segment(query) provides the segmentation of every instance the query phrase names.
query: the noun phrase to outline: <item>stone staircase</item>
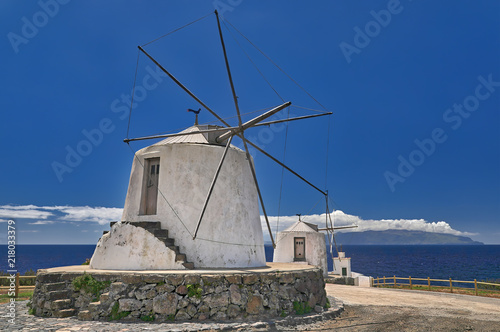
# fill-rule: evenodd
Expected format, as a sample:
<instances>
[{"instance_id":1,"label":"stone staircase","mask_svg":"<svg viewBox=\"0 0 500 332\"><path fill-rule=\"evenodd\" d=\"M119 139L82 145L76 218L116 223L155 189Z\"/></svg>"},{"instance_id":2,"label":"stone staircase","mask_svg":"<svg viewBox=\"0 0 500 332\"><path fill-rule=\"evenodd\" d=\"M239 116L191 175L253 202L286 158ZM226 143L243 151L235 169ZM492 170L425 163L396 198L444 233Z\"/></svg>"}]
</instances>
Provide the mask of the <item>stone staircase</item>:
<instances>
[{"instance_id":1,"label":"stone staircase","mask_svg":"<svg viewBox=\"0 0 500 332\"><path fill-rule=\"evenodd\" d=\"M71 297L71 291L68 287L67 282L56 282L52 283L48 283L43 286L44 290L47 292L47 299L51 302L50 306L53 313L53 317L59 318L63 318L73 316L76 314L76 309L72 308Z\"/></svg>"},{"instance_id":2,"label":"stone staircase","mask_svg":"<svg viewBox=\"0 0 500 332\"><path fill-rule=\"evenodd\" d=\"M137 227L141 227L153 234L157 238L165 244L165 246L174 251L176 255L175 260L176 262L183 261L182 265L187 269L194 269L194 263L187 261L186 255L179 252L179 246L175 246L175 239L168 237L168 230L161 228L161 223L156 221L153 222L149 221L142 221L134 222L124 221L123 223L129 224ZM118 222L111 222L109 227L111 227ZM109 232L104 230L103 235Z\"/></svg>"}]
</instances>

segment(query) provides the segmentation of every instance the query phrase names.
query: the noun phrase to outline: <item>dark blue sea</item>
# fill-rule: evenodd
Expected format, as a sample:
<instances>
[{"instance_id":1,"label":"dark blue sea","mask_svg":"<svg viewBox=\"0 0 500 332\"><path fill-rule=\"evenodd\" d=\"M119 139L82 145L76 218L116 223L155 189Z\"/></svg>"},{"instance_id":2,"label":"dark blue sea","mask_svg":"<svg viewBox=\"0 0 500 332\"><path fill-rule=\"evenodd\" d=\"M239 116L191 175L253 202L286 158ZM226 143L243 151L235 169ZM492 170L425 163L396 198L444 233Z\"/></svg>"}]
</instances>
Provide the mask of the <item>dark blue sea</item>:
<instances>
[{"instance_id":1,"label":"dark blue sea","mask_svg":"<svg viewBox=\"0 0 500 332\"><path fill-rule=\"evenodd\" d=\"M343 249L347 257L351 257L351 265L353 271L369 276L377 277L388 276L409 277L429 277L437 279L472 280L495 280L500 279L500 245L468 246L455 245L451 246L414 246L407 246L401 245L393 246L385 245L381 246L373 245L344 245ZM31 269L35 271L38 269L70 265L79 265L92 256L96 245L18 245L16 249L16 270L22 274ZM0 270L7 271L7 246L1 245ZM266 261L272 261L273 251L272 247L266 246ZM332 270L332 262L329 258L329 270Z\"/></svg>"}]
</instances>

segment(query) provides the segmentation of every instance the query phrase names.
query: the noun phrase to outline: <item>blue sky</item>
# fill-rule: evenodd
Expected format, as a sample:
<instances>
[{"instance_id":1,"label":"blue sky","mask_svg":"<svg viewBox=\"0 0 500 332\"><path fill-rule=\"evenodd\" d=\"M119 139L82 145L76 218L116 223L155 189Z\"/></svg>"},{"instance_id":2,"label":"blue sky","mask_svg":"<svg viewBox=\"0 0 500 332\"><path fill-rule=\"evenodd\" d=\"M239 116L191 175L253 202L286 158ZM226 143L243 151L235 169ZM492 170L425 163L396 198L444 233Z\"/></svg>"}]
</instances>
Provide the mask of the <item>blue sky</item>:
<instances>
[{"instance_id":1,"label":"blue sky","mask_svg":"<svg viewBox=\"0 0 500 332\"><path fill-rule=\"evenodd\" d=\"M96 243L109 221L119 219L126 195L133 153L123 141L127 132L128 106L137 60L137 47L211 12L216 9L327 108L333 116L290 123L287 137L286 163L320 188L330 190L338 224L358 223L361 229L418 229L464 235L486 243L500 243L500 3L496 1L460 1L452 3L417 0L348 2L344 1L156 1L142 2L45 0L29 3L10 0L0 3L2 110L0 114L0 128L2 155L0 185L0 241L6 242L7 219L16 219L18 243ZM215 15L210 16L144 48L224 118L235 115L216 28ZM173 131L192 125L194 117L184 110L199 106L167 79L157 74L154 64L144 56L139 57L136 85L146 94L137 96L130 127L130 137ZM243 114L282 103L251 65L224 26L224 31L237 91ZM308 215L309 221L320 221L325 209L321 195L285 172L280 212L281 216ZM241 38L237 39L284 99L303 107L322 109ZM268 214L278 216L281 169L263 155L253 154ZM273 155L282 160L285 141L285 126L249 130L247 135ZM312 112L297 107L290 109L291 115L306 115ZM214 119L204 110L199 122L210 122ZM130 143L134 151L154 142ZM283 217L280 229L295 218ZM328 155L328 176L325 184L326 155Z\"/></svg>"}]
</instances>

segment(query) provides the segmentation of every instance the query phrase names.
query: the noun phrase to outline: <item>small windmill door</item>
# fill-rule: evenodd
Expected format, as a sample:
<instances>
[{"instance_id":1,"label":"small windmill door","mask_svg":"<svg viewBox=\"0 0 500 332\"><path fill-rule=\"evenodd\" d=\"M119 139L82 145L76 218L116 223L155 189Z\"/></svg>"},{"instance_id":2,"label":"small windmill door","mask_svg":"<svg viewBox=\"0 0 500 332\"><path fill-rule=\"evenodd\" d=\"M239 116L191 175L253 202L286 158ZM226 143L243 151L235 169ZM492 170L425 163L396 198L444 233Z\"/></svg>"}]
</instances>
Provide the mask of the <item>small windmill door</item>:
<instances>
[{"instance_id":1,"label":"small windmill door","mask_svg":"<svg viewBox=\"0 0 500 332\"><path fill-rule=\"evenodd\" d=\"M143 202L143 208L144 214L149 215L155 215L157 208L158 184L159 176L160 158L152 158L147 160L146 166L145 183Z\"/></svg>"},{"instance_id":2,"label":"small windmill door","mask_svg":"<svg viewBox=\"0 0 500 332\"><path fill-rule=\"evenodd\" d=\"M305 238L303 237L295 237L294 240L294 261L305 261Z\"/></svg>"}]
</instances>

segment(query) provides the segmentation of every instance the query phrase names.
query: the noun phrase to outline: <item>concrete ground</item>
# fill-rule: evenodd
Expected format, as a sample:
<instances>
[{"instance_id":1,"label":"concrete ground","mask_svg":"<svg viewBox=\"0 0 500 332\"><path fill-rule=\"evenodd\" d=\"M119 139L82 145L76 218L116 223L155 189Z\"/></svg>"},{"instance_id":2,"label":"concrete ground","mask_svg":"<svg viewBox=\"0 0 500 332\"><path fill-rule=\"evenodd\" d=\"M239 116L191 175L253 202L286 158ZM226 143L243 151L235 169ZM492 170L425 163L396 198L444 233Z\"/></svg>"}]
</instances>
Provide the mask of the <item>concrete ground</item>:
<instances>
[{"instance_id":1,"label":"concrete ground","mask_svg":"<svg viewBox=\"0 0 500 332\"><path fill-rule=\"evenodd\" d=\"M253 273L284 272L289 272L316 269L316 267L307 264L287 263L281 263L267 262L266 266L249 268L218 268L204 269L182 270L137 270L133 271L129 270L117 270L93 269L88 266L90 265L82 265L66 266L43 269L39 269L38 272L49 273L82 273L84 272L92 274L121 274L125 273L134 274L156 274L160 275L167 274L210 274Z\"/></svg>"}]
</instances>

